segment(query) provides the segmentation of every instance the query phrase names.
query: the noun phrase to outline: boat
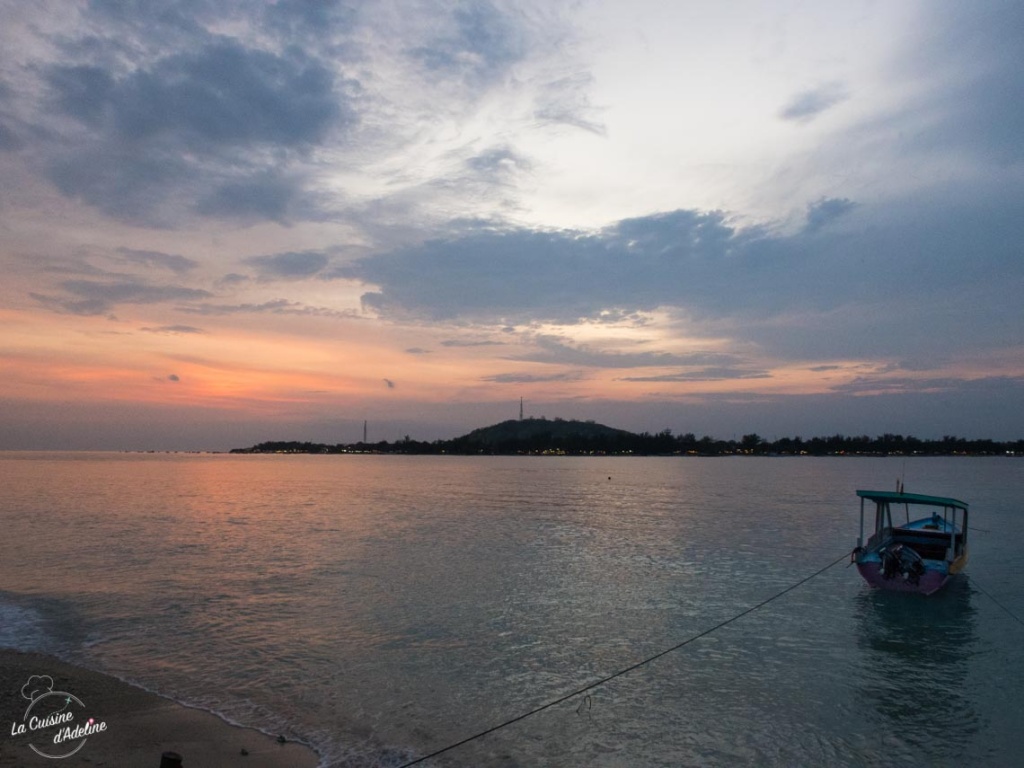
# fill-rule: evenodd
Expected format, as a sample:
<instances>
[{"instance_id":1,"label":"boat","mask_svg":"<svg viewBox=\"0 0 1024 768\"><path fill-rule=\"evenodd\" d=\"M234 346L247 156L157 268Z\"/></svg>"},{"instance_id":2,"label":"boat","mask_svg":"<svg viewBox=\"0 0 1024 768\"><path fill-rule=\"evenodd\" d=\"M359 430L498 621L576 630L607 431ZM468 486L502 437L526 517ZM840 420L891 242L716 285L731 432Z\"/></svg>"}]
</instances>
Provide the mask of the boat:
<instances>
[{"instance_id":1,"label":"boat","mask_svg":"<svg viewBox=\"0 0 1024 768\"><path fill-rule=\"evenodd\" d=\"M957 499L904 492L901 488L897 491L856 490L860 503L860 536L851 557L861 575L872 587L928 595L935 593L966 566L968 558L968 504ZM874 531L865 542L865 506L874 503L875 514ZM894 524L893 516L904 512L906 523Z\"/></svg>"}]
</instances>

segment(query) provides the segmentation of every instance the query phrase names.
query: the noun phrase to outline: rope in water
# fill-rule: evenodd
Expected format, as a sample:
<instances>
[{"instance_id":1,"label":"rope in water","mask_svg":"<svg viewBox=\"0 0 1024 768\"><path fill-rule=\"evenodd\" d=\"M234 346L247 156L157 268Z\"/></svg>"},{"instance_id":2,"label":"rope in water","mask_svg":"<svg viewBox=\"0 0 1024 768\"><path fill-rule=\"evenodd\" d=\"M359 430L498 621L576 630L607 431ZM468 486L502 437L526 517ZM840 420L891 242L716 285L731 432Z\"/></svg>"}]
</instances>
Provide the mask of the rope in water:
<instances>
[{"instance_id":1,"label":"rope in water","mask_svg":"<svg viewBox=\"0 0 1024 768\"><path fill-rule=\"evenodd\" d=\"M823 573L849 557L849 553L845 552L832 562L815 572L756 604L706 630L694 635L671 647L587 685L537 707L527 712L500 723L426 755L403 764L398 768L407 768L435 757L475 740L511 725L589 691L648 664L716 631L769 604Z\"/></svg>"},{"instance_id":2,"label":"rope in water","mask_svg":"<svg viewBox=\"0 0 1024 768\"><path fill-rule=\"evenodd\" d=\"M981 586L981 584L972 575L971 580L971 584L992 601L1013 619L1023 626L1024 626L1024 621L998 600L991 594Z\"/></svg>"}]
</instances>

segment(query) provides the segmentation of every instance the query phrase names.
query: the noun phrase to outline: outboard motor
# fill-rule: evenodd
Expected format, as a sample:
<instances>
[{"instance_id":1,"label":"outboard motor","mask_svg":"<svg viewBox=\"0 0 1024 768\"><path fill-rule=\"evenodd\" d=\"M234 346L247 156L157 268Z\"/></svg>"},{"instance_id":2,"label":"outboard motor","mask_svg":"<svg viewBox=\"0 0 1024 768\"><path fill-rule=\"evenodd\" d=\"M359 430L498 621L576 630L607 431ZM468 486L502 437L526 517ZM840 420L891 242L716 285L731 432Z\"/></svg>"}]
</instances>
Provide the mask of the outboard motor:
<instances>
[{"instance_id":1,"label":"outboard motor","mask_svg":"<svg viewBox=\"0 0 1024 768\"><path fill-rule=\"evenodd\" d=\"M919 583L920 576L923 575L925 569L922 557L910 547L901 544L897 544L893 546L884 548L880 553L882 562L882 574L884 578L889 579L899 576L905 581L915 585Z\"/></svg>"}]
</instances>

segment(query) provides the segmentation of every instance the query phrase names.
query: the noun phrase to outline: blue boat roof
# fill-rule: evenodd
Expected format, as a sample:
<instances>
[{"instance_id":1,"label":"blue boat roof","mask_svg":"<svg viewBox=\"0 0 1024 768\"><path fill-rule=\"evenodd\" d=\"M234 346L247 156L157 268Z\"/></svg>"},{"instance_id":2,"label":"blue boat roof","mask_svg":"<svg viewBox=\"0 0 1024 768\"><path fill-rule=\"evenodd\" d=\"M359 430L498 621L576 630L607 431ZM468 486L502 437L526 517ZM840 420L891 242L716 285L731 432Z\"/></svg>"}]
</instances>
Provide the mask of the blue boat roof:
<instances>
[{"instance_id":1,"label":"blue boat roof","mask_svg":"<svg viewBox=\"0 0 1024 768\"><path fill-rule=\"evenodd\" d=\"M857 490L856 492L859 497L878 502L888 502L959 508L964 510L968 510L968 504L957 499L919 494L887 491Z\"/></svg>"}]
</instances>

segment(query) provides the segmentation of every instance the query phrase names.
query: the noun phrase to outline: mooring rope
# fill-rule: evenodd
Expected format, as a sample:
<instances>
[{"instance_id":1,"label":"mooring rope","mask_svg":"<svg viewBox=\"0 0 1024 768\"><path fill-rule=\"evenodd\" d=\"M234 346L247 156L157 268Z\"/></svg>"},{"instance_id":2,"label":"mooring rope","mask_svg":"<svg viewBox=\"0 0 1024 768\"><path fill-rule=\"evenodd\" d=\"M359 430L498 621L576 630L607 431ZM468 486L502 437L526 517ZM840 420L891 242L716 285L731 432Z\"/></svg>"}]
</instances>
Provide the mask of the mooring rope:
<instances>
[{"instance_id":1,"label":"mooring rope","mask_svg":"<svg viewBox=\"0 0 1024 768\"><path fill-rule=\"evenodd\" d=\"M971 584L979 590L983 594L991 600L1008 615L1024 627L1024 621L986 590L981 585L972 575L971 580Z\"/></svg>"},{"instance_id":2,"label":"mooring rope","mask_svg":"<svg viewBox=\"0 0 1024 768\"><path fill-rule=\"evenodd\" d=\"M832 562L771 596L710 628L692 636L673 646L589 684L510 719L467 737L424 756L403 764L398 768L407 768L430 759L513 724L596 688L680 649L760 609L820 575L848 557L849 553L845 552Z\"/></svg>"}]
</instances>

